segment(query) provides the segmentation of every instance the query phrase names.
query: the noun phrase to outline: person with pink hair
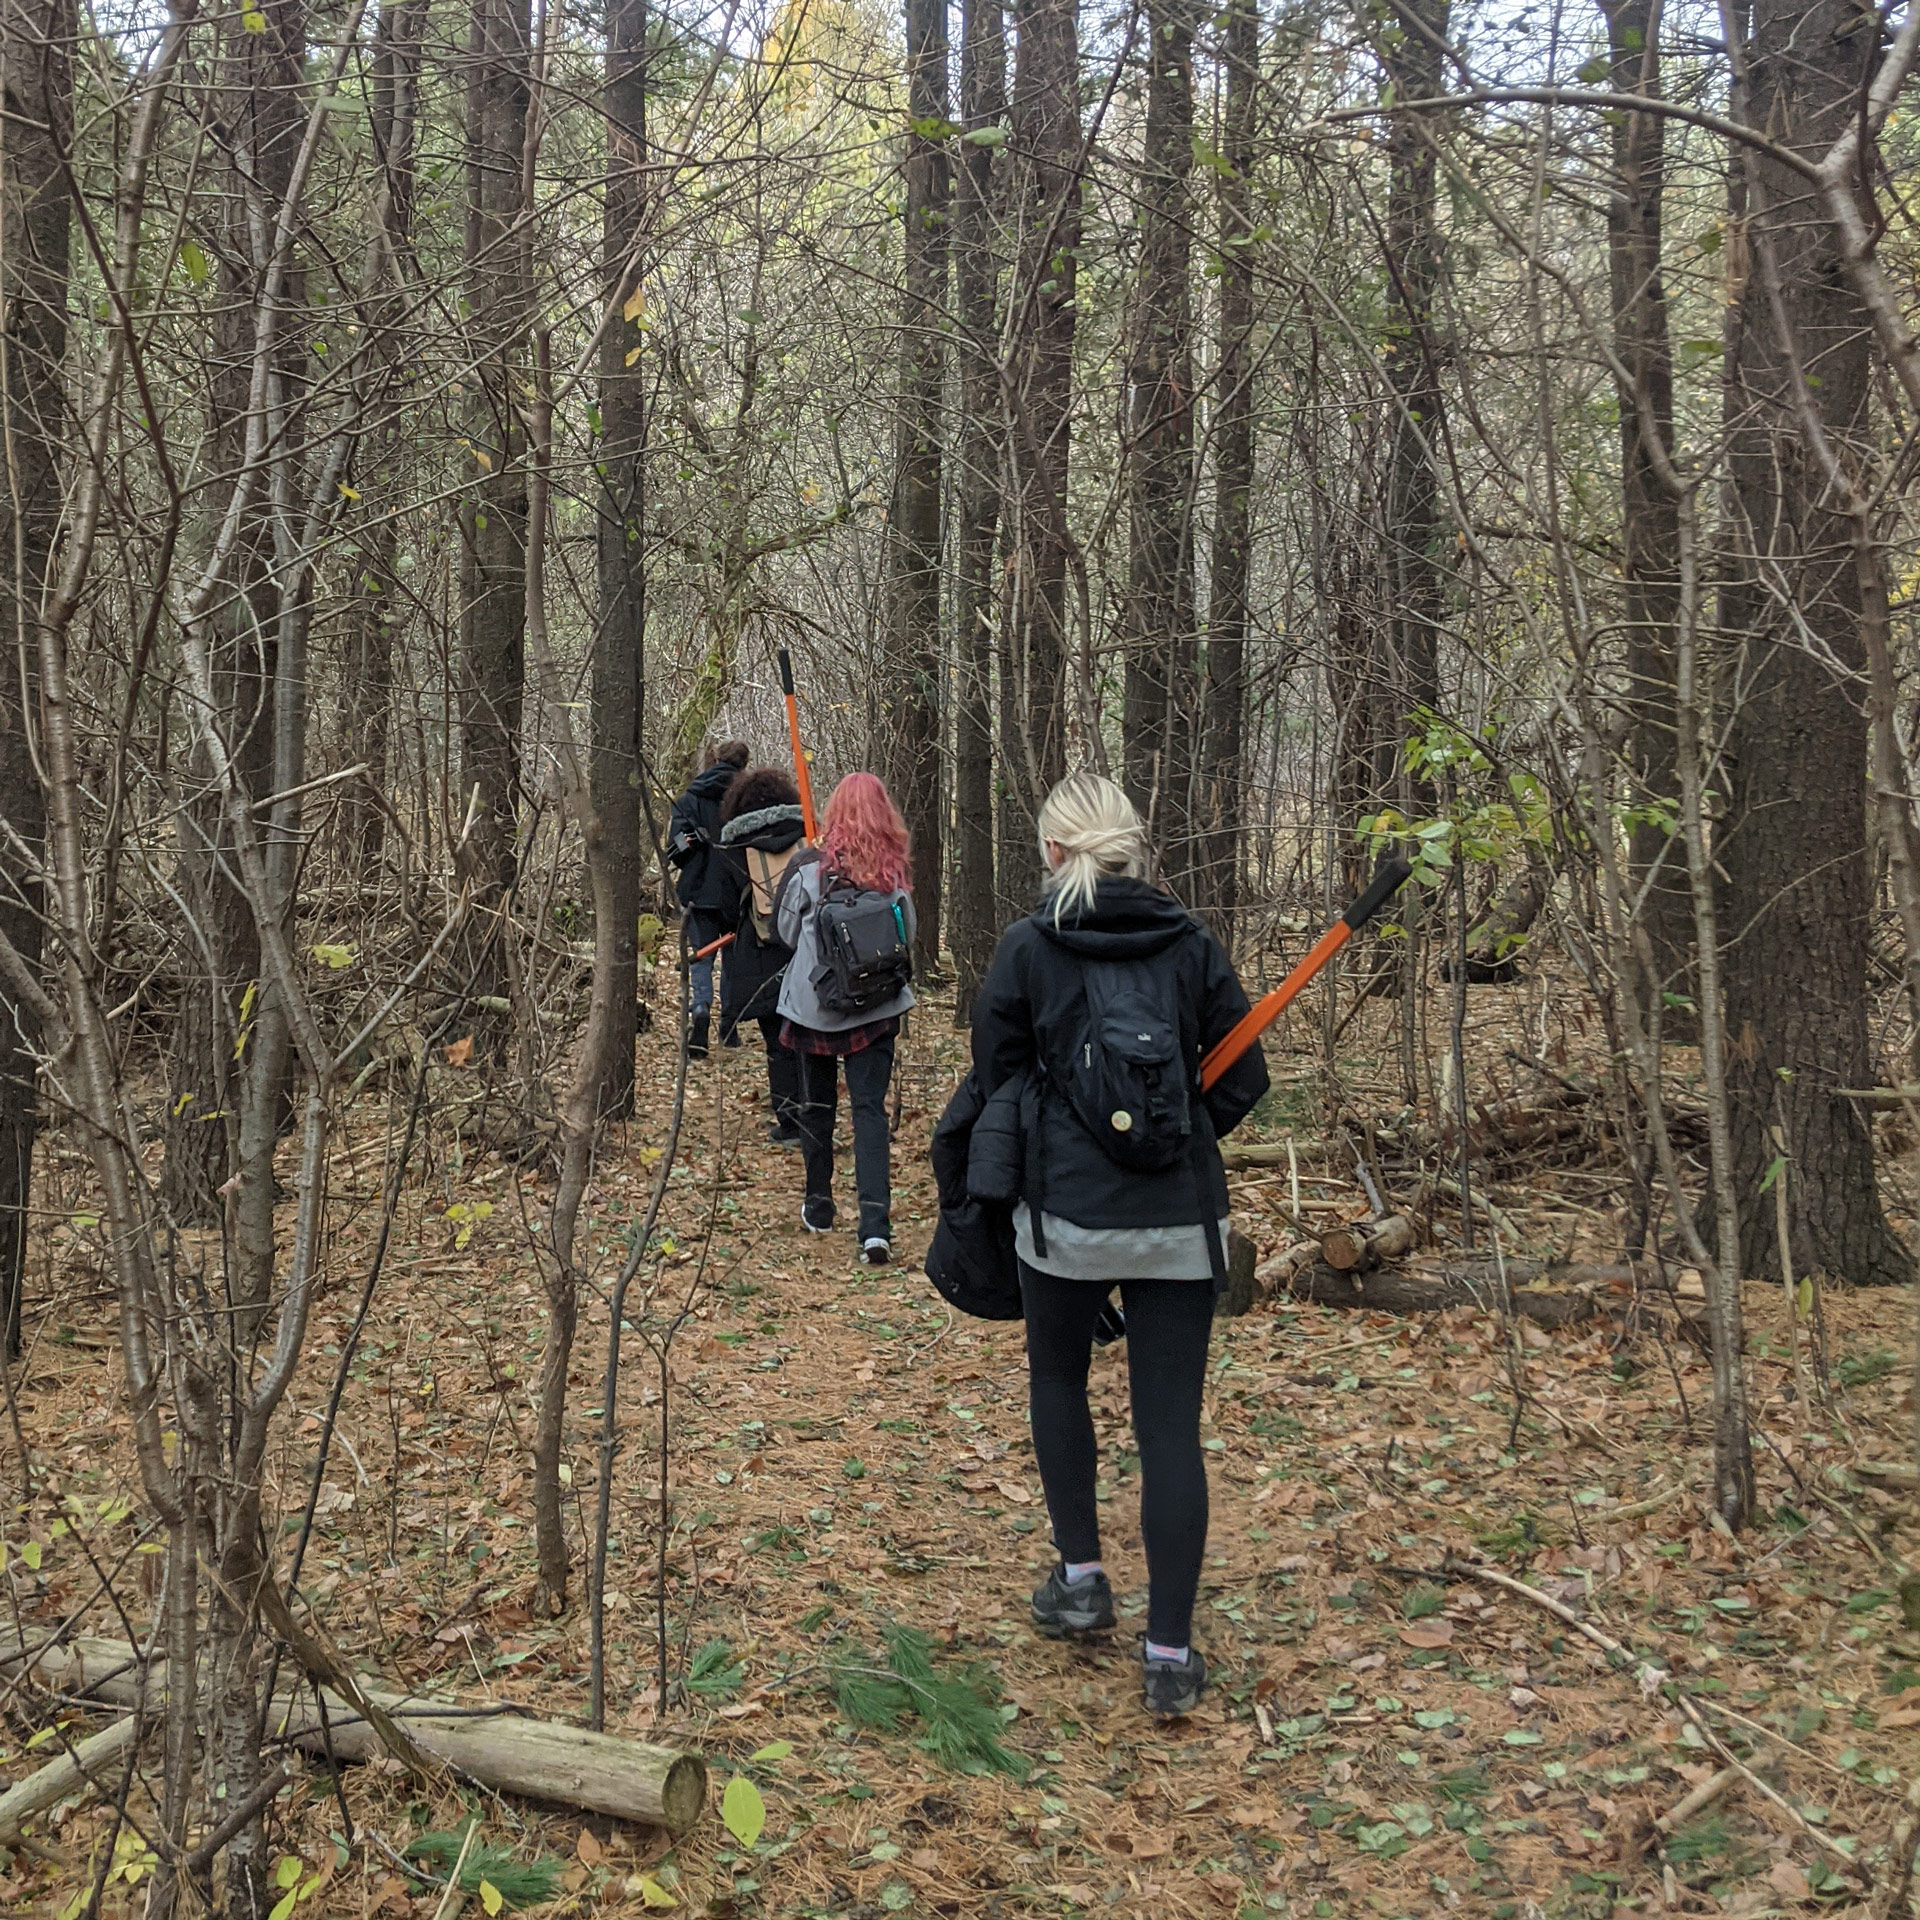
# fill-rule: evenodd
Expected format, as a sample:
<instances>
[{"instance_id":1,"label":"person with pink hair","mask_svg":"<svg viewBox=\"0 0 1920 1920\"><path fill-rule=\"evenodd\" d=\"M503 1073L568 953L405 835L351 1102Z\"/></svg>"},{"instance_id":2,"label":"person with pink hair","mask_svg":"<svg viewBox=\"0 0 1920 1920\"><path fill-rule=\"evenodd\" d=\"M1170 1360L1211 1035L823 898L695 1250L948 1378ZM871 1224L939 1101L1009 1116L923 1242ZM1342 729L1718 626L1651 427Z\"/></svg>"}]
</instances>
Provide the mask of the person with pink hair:
<instances>
[{"instance_id":1,"label":"person with pink hair","mask_svg":"<svg viewBox=\"0 0 1920 1920\"><path fill-rule=\"evenodd\" d=\"M844 776L826 804L819 847L795 857L783 879L775 913L780 938L795 950L778 998L783 1040L800 1059L801 1096L797 1117L806 1177L801 1223L809 1232L826 1233L834 1226L833 1149L839 1078L844 1070L852 1119L861 1252L868 1263L879 1266L891 1260L889 1086L900 1019L916 1002L908 981L914 932L909 833L882 781L870 772ZM850 995L822 941L832 942L850 912L868 926L894 927L895 968Z\"/></svg>"}]
</instances>

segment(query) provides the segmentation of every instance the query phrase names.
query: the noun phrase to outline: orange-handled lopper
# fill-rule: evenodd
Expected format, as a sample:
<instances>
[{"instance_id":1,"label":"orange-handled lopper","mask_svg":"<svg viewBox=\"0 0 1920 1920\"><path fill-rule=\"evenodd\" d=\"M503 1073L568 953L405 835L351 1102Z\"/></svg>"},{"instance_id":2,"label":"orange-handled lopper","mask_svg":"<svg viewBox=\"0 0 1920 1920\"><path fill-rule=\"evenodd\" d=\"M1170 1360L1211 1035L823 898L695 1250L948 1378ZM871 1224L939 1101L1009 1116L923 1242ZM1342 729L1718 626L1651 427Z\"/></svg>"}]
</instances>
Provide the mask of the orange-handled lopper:
<instances>
[{"instance_id":1,"label":"orange-handled lopper","mask_svg":"<svg viewBox=\"0 0 1920 1920\"><path fill-rule=\"evenodd\" d=\"M1413 872L1409 862L1395 855L1380 868L1367 888L1320 937L1282 984L1261 998L1224 1038L1205 1054L1201 1067L1201 1088L1210 1089L1268 1028L1355 932L1375 916Z\"/></svg>"},{"instance_id":2,"label":"orange-handled lopper","mask_svg":"<svg viewBox=\"0 0 1920 1920\"><path fill-rule=\"evenodd\" d=\"M806 836L809 842L817 841L817 824L808 762L803 745L799 722L794 677L789 649L782 647L777 650L777 660L786 709L790 741Z\"/></svg>"}]
</instances>

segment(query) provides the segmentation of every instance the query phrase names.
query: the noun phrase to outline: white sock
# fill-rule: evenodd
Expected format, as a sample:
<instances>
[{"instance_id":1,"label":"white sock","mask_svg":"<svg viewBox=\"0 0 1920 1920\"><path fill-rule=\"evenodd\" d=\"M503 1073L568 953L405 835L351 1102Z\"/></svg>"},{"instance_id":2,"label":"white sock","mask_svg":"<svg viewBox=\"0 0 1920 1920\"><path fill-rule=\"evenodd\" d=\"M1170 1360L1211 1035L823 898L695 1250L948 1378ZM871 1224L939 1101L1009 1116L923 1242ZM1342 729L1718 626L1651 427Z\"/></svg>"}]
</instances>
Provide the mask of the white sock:
<instances>
[{"instance_id":1,"label":"white sock","mask_svg":"<svg viewBox=\"0 0 1920 1920\"><path fill-rule=\"evenodd\" d=\"M1190 1646L1173 1647L1163 1646L1148 1640L1144 1643L1147 1659L1185 1665L1190 1655Z\"/></svg>"},{"instance_id":2,"label":"white sock","mask_svg":"<svg viewBox=\"0 0 1920 1920\"><path fill-rule=\"evenodd\" d=\"M1064 1574L1068 1584L1076 1583L1093 1575L1104 1571L1103 1561L1098 1560L1082 1563L1062 1562Z\"/></svg>"}]
</instances>

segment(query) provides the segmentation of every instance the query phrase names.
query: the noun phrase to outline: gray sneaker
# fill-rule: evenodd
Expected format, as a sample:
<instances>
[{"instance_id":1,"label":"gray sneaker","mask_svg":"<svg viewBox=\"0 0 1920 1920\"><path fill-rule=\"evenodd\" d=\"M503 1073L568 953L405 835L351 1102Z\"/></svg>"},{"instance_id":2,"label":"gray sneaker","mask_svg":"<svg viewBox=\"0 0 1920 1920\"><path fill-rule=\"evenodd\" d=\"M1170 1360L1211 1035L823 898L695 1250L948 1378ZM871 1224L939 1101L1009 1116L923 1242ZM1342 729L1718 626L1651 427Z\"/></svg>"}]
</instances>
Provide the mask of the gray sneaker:
<instances>
[{"instance_id":1,"label":"gray sneaker","mask_svg":"<svg viewBox=\"0 0 1920 1920\"><path fill-rule=\"evenodd\" d=\"M1116 1620L1111 1587L1104 1571L1094 1573L1072 1583L1067 1580L1063 1565L1056 1564L1044 1586L1032 1594L1032 1611L1035 1622L1049 1638L1062 1638L1112 1628Z\"/></svg>"},{"instance_id":2,"label":"gray sneaker","mask_svg":"<svg viewBox=\"0 0 1920 1920\"><path fill-rule=\"evenodd\" d=\"M1178 1718L1190 1714L1199 1703L1207 1678L1205 1662L1198 1650L1190 1648L1184 1662L1143 1657L1144 1704L1149 1714L1158 1719Z\"/></svg>"}]
</instances>

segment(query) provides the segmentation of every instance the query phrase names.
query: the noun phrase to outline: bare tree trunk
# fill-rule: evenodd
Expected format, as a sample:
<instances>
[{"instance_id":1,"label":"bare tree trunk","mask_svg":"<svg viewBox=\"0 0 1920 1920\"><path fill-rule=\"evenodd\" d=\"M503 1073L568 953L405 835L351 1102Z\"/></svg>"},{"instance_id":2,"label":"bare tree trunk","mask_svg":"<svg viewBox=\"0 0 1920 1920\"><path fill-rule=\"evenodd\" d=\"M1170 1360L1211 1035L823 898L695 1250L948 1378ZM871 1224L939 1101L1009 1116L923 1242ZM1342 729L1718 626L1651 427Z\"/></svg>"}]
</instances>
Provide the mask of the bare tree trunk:
<instances>
[{"instance_id":1,"label":"bare tree trunk","mask_svg":"<svg viewBox=\"0 0 1920 1920\"><path fill-rule=\"evenodd\" d=\"M1678 600L1678 501L1659 473L1673 442L1672 364L1662 259L1664 119L1651 111L1612 114L1613 179L1608 209L1610 277L1621 445L1623 568L1627 624L1628 758L1634 783L1630 862L1658 972L1651 986L1669 1032L1689 1036L1696 1025L1679 1001L1688 997L1693 928L1682 851L1675 839L1674 627ZM1643 98L1659 98L1661 0L1604 0L1615 87Z\"/></svg>"},{"instance_id":2,"label":"bare tree trunk","mask_svg":"<svg viewBox=\"0 0 1920 1920\"><path fill-rule=\"evenodd\" d=\"M604 819L594 805L582 756L576 745L564 685L549 640L545 583L551 470L552 408L548 339L543 332L536 341L535 395L530 414L531 483L529 490L528 638L541 697L546 704L564 807L581 832L593 897L595 944L587 1025L561 1116L562 1161L551 1217L551 1260L545 1272L548 1312L541 1363L533 1454L536 1540L539 1573L536 1606L553 1616L565 1611L570 1563L565 1534L563 1466L569 1363L577 1324L579 1283L575 1236L597 1141L606 1058L621 1018L631 1019L631 990L621 1005L623 948L633 940L633 926L619 924L613 867L606 845Z\"/></svg>"},{"instance_id":3,"label":"bare tree trunk","mask_svg":"<svg viewBox=\"0 0 1920 1920\"><path fill-rule=\"evenodd\" d=\"M398 522L407 441L395 386L405 358L399 331L406 307L399 288L412 253L416 132L424 0L405 0L379 13L373 64L373 139L383 175L375 194L376 228L368 246L368 292L363 297L382 409L367 436L357 470L361 532L355 548L355 598L342 693L342 735L346 758L365 763L368 772L348 791L343 808L349 863L364 878L377 871L383 850L386 810L375 796L387 791L393 647L403 602L397 590Z\"/></svg>"},{"instance_id":4,"label":"bare tree trunk","mask_svg":"<svg viewBox=\"0 0 1920 1920\"><path fill-rule=\"evenodd\" d=\"M1003 0L962 0L961 121L966 136L960 149L954 233L961 414L958 442L956 569L955 780L956 870L948 925L958 976L956 1017L964 1021L990 961L998 925L994 878L993 662L997 603L994 557L1000 510L1003 410L998 352L1004 164L995 160L1006 111L1006 50Z\"/></svg>"},{"instance_id":5,"label":"bare tree trunk","mask_svg":"<svg viewBox=\"0 0 1920 1920\"><path fill-rule=\"evenodd\" d=\"M1225 13L1223 138L1218 192L1220 264L1218 373L1214 426L1214 518L1206 641L1204 722L1199 754L1199 805L1205 868L1195 879L1195 901L1224 945L1231 946L1238 901L1239 853L1243 800L1243 745L1255 450L1251 344L1255 315L1252 185L1259 79L1259 0L1230 0Z\"/></svg>"},{"instance_id":6,"label":"bare tree trunk","mask_svg":"<svg viewBox=\"0 0 1920 1920\"><path fill-rule=\"evenodd\" d=\"M1442 605L1436 465L1446 432L1438 353L1433 331L1433 302L1441 271L1442 241L1437 219L1434 108L1394 114L1389 134L1387 375L1394 395L1385 504L1393 690L1404 724L1416 709L1438 707ZM1445 70L1440 48L1449 27L1449 0L1395 0L1398 32L1387 36L1385 63L1396 99L1428 100L1444 92Z\"/></svg>"},{"instance_id":7,"label":"bare tree trunk","mask_svg":"<svg viewBox=\"0 0 1920 1920\"><path fill-rule=\"evenodd\" d=\"M513 231L522 207L531 64L529 0L473 0L467 99L468 190L466 252L473 349L477 357L468 432L475 477L461 509L460 807L465 819L456 864L473 903L475 993L497 998L507 991L504 913L516 874L524 672L526 507L523 434L516 416L517 381L523 380L528 298L520 237ZM505 1040L496 1024L489 1039L498 1048Z\"/></svg>"},{"instance_id":8,"label":"bare tree trunk","mask_svg":"<svg viewBox=\"0 0 1920 1920\"><path fill-rule=\"evenodd\" d=\"M1713 1422L1716 1508L1729 1526L1738 1529L1751 1517L1755 1488L1744 1370L1738 1171L1733 1150L1727 1062L1727 1039L1714 875L1708 842L1704 795L1706 776L1700 720L1704 703L1696 675L1697 592L1692 525L1695 496L1677 494L1675 712L1680 822L1688 869L1698 955L1699 1022L1702 1077L1708 1112L1713 1259L1706 1276L1713 1379Z\"/></svg>"},{"instance_id":9,"label":"bare tree trunk","mask_svg":"<svg viewBox=\"0 0 1920 1920\"><path fill-rule=\"evenodd\" d=\"M235 878L231 834L204 749L197 744L188 767L193 790L180 814L182 888L197 929L180 954L183 999L173 1038L163 1196L178 1220L210 1220L220 1217L218 1191L238 1164L241 1096L236 1068L255 1039L262 992L259 932ZM300 0L262 0L263 31L249 32L236 16L226 29L220 87L232 161L221 178L225 202L210 388L211 436L216 464L229 496L243 466L256 312L268 268L274 219L292 172L300 130L305 54L304 13ZM272 691L277 673L280 614L271 511L257 483L224 576L214 680L219 724L251 793L270 793L273 756ZM291 369L281 364L279 405L288 405ZM284 432L277 458L287 458Z\"/></svg>"},{"instance_id":10,"label":"bare tree trunk","mask_svg":"<svg viewBox=\"0 0 1920 1920\"><path fill-rule=\"evenodd\" d=\"M1000 893L1018 912L1030 905L1042 869L1033 830L1039 802L1065 772L1070 533L1067 514L1077 277L1083 198L1076 0L1015 0L1016 42L1010 128L1016 167L1017 270L1011 297L1008 448L1017 516L1010 532L1011 618L1002 625Z\"/></svg>"},{"instance_id":11,"label":"bare tree trunk","mask_svg":"<svg viewBox=\"0 0 1920 1920\"><path fill-rule=\"evenodd\" d=\"M889 522L889 661L887 673L891 726L888 757L892 788L912 834L919 965L926 971L939 961L944 850L940 739L941 723L942 398L945 358L950 180L946 126L950 109L948 42L945 0L905 0L908 126L904 167L902 337L896 426L894 507Z\"/></svg>"},{"instance_id":12,"label":"bare tree trunk","mask_svg":"<svg viewBox=\"0 0 1920 1920\"><path fill-rule=\"evenodd\" d=\"M6 487L0 503L0 612L10 664L0 696L0 814L13 835L0 859L0 929L36 975L42 959L42 888L13 848L39 854L45 837L45 799L30 747L38 683L36 626L49 589L62 502L60 455L70 436L63 383L71 217L70 187L62 159L72 140L72 46L75 28L71 0L0 0L0 78L9 110L0 127L0 445L4 452ZM0 982L0 1334L8 1357L19 1350L38 1086L33 1050L40 1025L21 995Z\"/></svg>"},{"instance_id":13,"label":"bare tree trunk","mask_svg":"<svg viewBox=\"0 0 1920 1920\"><path fill-rule=\"evenodd\" d=\"M1193 217L1187 194L1193 147L1192 60L1193 14L1188 0L1149 0L1146 119L1140 185L1140 250L1129 346L1129 561L1122 759L1130 795L1149 825L1161 872L1184 899L1197 858L1193 842L1193 760L1199 709L1194 671L1192 344L1189 254Z\"/></svg>"},{"instance_id":14,"label":"bare tree trunk","mask_svg":"<svg viewBox=\"0 0 1920 1920\"><path fill-rule=\"evenodd\" d=\"M1743 285L1727 425L1736 508L1720 624L1742 644L1738 699L1727 726L1727 807L1712 847L1723 880L1718 923L1727 930L1726 981L1733 1138L1744 1272L1778 1280L1780 1255L1771 1195L1761 1190L1781 1123L1794 1176L1789 1191L1791 1255L1796 1269L1865 1285L1907 1281L1913 1264L1883 1217L1869 1132L1854 1103L1836 1093L1872 1074L1865 981L1871 880L1866 831L1867 728L1854 684L1866 666L1853 528L1796 414L1795 366L1818 370L1811 399L1827 442L1849 459L1869 440L1869 316L1844 270L1838 236L1799 174L1761 154L1745 164L1753 256ZM1748 118L1776 141L1818 159L1855 116L1873 28L1841 0L1759 0L1745 57Z\"/></svg>"},{"instance_id":15,"label":"bare tree trunk","mask_svg":"<svg viewBox=\"0 0 1920 1920\"><path fill-rule=\"evenodd\" d=\"M645 679L645 464L647 433L641 296L647 216L646 147L648 0L607 0L605 108L609 157L603 225L603 272L613 311L601 342L599 376L601 487L597 539L599 607L592 659L590 784L608 872L613 933L607 1056L598 1066L600 1111L625 1116L633 1111L638 961L636 938L643 860L641 823L642 737Z\"/></svg>"}]
</instances>

